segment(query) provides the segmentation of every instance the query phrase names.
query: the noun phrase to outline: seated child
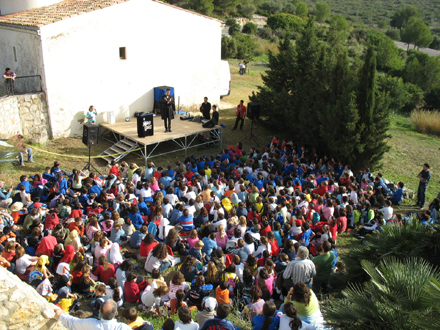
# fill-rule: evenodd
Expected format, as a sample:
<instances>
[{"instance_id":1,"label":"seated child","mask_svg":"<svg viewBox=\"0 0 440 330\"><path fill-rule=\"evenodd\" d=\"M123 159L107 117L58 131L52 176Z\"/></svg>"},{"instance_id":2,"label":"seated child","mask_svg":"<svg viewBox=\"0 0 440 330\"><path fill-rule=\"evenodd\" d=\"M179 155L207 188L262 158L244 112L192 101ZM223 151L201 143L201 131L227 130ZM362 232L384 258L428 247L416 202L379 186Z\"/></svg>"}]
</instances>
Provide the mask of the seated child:
<instances>
[{"instance_id":1,"label":"seated child","mask_svg":"<svg viewBox=\"0 0 440 330\"><path fill-rule=\"evenodd\" d=\"M219 286L217 287L215 292L217 301L219 305L222 303L226 303L231 304L231 302L229 298L230 291L228 290L228 286L227 282L223 281L221 281Z\"/></svg>"},{"instance_id":2,"label":"seated child","mask_svg":"<svg viewBox=\"0 0 440 330\"><path fill-rule=\"evenodd\" d=\"M124 320L128 325L130 328L134 329L143 326L142 330L153 330L153 327L150 321L144 321L141 317L137 315L137 310L133 307L128 307L124 309L123 309L121 314Z\"/></svg>"},{"instance_id":3,"label":"seated child","mask_svg":"<svg viewBox=\"0 0 440 330\"><path fill-rule=\"evenodd\" d=\"M187 330L197 330L199 329L199 325L192 320L192 316L191 311L188 307L184 306L185 307L181 307L178 309L179 321L176 321L174 325L174 329Z\"/></svg>"},{"instance_id":4,"label":"seated child","mask_svg":"<svg viewBox=\"0 0 440 330\"><path fill-rule=\"evenodd\" d=\"M95 295L96 299L91 302L91 306L93 314L93 317L100 319L100 310L101 306L106 300L111 299L111 297L106 295L106 285L102 284L98 284L95 288Z\"/></svg>"}]
</instances>

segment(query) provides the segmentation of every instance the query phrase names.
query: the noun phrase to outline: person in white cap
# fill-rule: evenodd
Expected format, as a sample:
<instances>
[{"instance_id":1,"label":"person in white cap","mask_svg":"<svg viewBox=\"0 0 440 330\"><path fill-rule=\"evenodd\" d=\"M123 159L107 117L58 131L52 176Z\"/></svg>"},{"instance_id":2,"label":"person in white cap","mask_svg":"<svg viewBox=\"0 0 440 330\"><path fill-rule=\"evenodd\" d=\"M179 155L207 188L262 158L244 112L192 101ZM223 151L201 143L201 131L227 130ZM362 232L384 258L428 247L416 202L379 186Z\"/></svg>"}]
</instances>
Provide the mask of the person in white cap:
<instances>
[{"instance_id":1,"label":"person in white cap","mask_svg":"<svg viewBox=\"0 0 440 330\"><path fill-rule=\"evenodd\" d=\"M197 313L196 317L196 321L199 325L201 327L206 320L213 319L216 315L217 301L215 298L211 297L205 297L202 302L201 306L201 310Z\"/></svg>"}]
</instances>

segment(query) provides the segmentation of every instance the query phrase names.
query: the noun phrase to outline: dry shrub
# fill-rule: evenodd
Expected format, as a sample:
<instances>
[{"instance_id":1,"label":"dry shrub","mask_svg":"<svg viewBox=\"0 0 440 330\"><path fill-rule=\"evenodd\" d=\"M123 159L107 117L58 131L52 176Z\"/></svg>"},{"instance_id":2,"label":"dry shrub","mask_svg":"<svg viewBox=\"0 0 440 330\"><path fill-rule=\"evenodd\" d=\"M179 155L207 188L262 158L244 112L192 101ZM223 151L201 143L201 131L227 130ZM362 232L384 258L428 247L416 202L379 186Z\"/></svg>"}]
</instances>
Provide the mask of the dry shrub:
<instances>
[{"instance_id":1,"label":"dry shrub","mask_svg":"<svg viewBox=\"0 0 440 330\"><path fill-rule=\"evenodd\" d=\"M414 110L411 114L411 119L416 128L417 131L423 133L428 134L432 134L440 136L440 112L437 110L433 111L419 110Z\"/></svg>"},{"instance_id":2,"label":"dry shrub","mask_svg":"<svg viewBox=\"0 0 440 330\"><path fill-rule=\"evenodd\" d=\"M257 39L256 42L258 47L258 51L259 51L266 54L267 50L271 50L274 54L278 54L279 52L278 45L276 42L272 42L268 40L262 39Z\"/></svg>"}]
</instances>

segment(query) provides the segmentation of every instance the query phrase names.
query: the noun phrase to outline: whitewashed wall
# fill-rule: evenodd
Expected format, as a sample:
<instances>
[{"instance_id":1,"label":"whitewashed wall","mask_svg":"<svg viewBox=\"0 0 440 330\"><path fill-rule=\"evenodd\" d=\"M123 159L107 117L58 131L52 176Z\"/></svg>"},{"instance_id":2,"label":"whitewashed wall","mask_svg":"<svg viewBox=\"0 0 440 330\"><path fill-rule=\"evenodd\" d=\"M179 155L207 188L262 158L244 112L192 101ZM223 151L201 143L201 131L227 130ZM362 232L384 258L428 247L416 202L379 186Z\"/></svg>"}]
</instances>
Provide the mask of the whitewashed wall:
<instances>
[{"instance_id":1,"label":"whitewashed wall","mask_svg":"<svg viewBox=\"0 0 440 330\"><path fill-rule=\"evenodd\" d=\"M92 103L99 112L115 111L117 120L133 115L137 111L150 111L153 107L153 87L164 85L173 86L182 103L186 105L203 102L203 97L207 95L212 103L219 102L220 86L221 27L220 22L149 0L134 0L78 16L42 27L41 32L48 102L52 129L54 137L82 134L82 127L79 120L84 118L85 112ZM119 47L126 47L127 60L119 60ZM98 121L103 120L100 114Z\"/></svg>"},{"instance_id":2,"label":"whitewashed wall","mask_svg":"<svg viewBox=\"0 0 440 330\"><path fill-rule=\"evenodd\" d=\"M37 75L43 75L43 63L40 36L38 36L36 31L16 30L0 26L0 69L2 74L5 68L10 67L18 76ZM15 47L17 60L15 61L13 48Z\"/></svg>"},{"instance_id":3,"label":"whitewashed wall","mask_svg":"<svg viewBox=\"0 0 440 330\"><path fill-rule=\"evenodd\" d=\"M50 5L54 3L60 2L62 0L0 0L0 7L1 15L5 15L18 12L25 11L31 9Z\"/></svg>"}]
</instances>

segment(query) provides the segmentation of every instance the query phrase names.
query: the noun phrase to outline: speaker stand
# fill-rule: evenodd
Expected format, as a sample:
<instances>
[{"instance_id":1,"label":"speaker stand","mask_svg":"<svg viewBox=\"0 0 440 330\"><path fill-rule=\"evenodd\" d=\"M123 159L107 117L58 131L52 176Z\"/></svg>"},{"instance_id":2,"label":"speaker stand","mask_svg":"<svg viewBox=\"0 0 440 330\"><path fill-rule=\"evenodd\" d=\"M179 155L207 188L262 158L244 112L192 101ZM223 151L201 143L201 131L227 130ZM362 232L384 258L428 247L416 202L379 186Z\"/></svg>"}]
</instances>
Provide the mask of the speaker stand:
<instances>
[{"instance_id":1,"label":"speaker stand","mask_svg":"<svg viewBox=\"0 0 440 330\"><path fill-rule=\"evenodd\" d=\"M245 136L245 137L240 140L240 142L244 140L249 137L255 142L258 147L259 145L257 138L253 133L253 131L254 117L251 121L251 129L250 133Z\"/></svg>"},{"instance_id":2,"label":"speaker stand","mask_svg":"<svg viewBox=\"0 0 440 330\"><path fill-rule=\"evenodd\" d=\"M91 162L91 145L89 145L88 156L89 158L87 163L83 169L81 170L83 171L87 169L90 172L92 168L96 173L97 171L100 176L101 174L94 166Z\"/></svg>"}]
</instances>

